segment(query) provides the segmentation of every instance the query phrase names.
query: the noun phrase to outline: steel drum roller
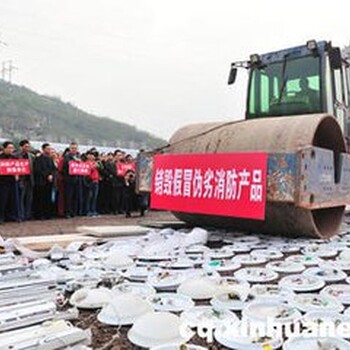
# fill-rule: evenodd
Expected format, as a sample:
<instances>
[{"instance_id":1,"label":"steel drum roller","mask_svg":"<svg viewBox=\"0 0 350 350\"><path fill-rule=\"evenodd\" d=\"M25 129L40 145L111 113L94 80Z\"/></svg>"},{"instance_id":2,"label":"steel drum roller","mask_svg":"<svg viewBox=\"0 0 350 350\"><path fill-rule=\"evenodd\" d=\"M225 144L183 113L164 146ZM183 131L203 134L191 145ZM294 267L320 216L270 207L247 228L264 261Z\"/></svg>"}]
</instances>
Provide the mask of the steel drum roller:
<instances>
[{"instance_id":1,"label":"steel drum roller","mask_svg":"<svg viewBox=\"0 0 350 350\"><path fill-rule=\"evenodd\" d=\"M346 153L346 144L340 126L334 117L324 114L298 116L265 118L223 123L205 123L189 125L178 130L171 138L166 153L174 154L207 153L263 152L271 154L297 152L305 146L312 146L333 151L335 156ZM268 198L266 205L266 217L264 221L178 212L174 213L176 217L191 224L196 225L229 228L246 231L297 236L305 235L322 238L330 237L336 233L341 223L345 209L345 203L340 203L324 208L304 208L297 205L297 203L270 201Z\"/></svg>"}]
</instances>

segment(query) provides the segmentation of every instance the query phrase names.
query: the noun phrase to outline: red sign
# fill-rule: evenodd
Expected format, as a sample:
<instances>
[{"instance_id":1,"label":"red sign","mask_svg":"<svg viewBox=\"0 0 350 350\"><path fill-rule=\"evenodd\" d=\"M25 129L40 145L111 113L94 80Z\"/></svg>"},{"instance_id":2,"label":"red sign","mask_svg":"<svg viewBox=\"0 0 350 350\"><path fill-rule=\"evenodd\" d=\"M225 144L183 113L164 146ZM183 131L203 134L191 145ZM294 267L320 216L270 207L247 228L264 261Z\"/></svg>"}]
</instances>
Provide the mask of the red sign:
<instances>
[{"instance_id":1,"label":"red sign","mask_svg":"<svg viewBox=\"0 0 350 350\"><path fill-rule=\"evenodd\" d=\"M264 220L265 216L266 188L267 153L234 153L232 154L202 154L168 155L156 155L154 159L151 202L151 208L184 212L255 219Z\"/></svg>"},{"instance_id":2,"label":"red sign","mask_svg":"<svg viewBox=\"0 0 350 350\"><path fill-rule=\"evenodd\" d=\"M120 176L125 176L126 172L130 170L131 170L135 172L136 165L135 167L135 162L130 163L126 163L118 162L117 165L117 175Z\"/></svg>"},{"instance_id":3,"label":"red sign","mask_svg":"<svg viewBox=\"0 0 350 350\"><path fill-rule=\"evenodd\" d=\"M16 176L23 175L30 175L30 164L28 159L1 159L0 162L0 175Z\"/></svg>"},{"instance_id":4,"label":"red sign","mask_svg":"<svg viewBox=\"0 0 350 350\"><path fill-rule=\"evenodd\" d=\"M82 162L71 160L73 161L69 161L69 175L76 176L74 175L81 176L87 176L91 174L91 167L90 163L86 162Z\"/></svg>"}]
</instances>

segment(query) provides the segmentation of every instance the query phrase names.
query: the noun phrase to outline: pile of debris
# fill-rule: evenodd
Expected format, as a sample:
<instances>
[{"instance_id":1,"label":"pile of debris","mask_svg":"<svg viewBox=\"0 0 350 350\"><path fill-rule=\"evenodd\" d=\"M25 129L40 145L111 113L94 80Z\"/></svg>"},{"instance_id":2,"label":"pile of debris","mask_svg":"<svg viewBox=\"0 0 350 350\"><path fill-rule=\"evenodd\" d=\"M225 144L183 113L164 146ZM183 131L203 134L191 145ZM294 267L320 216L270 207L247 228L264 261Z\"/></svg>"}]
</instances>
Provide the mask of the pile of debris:
<instances>
[{"instance_id":1,"label":"pile of debris","mask_svg":"<svg viewBox=\"0 0 350 350\"><path fill-rule=\"evenodd\" d=\"M75 349L121 349L124 343L131 349L135 346L160 350L174 349L203 350L214 340L216 348L231 349L299 349L312 348L313 344L330 344L330 348L350 349L350 344L345 339L350 338L350 331L342 337L320 337L306 338L302 335L289 339L283 334L272 334L243 336L232 331L247 321L264 323L271 318L281 324L327 320L350 325L350 311L344 307L350 304L350 279L347 274L350 269L350 233L344 223L342 234L329 240L292 239L262 235L249 235L220 231L207 231L199 228L175 230L171 229L153 230L143 236L87 243L73 242L65 248L54 245L50 251L42 253L27 249L14 240L1 241L0 268L0 350L16 349ZM91 316L103 327L114 330L104 344L98 343L86 320Z\"/></svg>"}]
</instances>

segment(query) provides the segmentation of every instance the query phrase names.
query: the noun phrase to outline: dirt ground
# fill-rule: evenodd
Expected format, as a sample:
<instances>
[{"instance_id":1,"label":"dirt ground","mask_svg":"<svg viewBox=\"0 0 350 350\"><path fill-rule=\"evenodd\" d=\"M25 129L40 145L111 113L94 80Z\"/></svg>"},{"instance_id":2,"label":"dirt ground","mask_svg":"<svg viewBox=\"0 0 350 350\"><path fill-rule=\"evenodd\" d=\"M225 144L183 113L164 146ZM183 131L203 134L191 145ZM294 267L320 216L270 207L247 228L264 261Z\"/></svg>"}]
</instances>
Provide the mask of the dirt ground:
<instances>
[{"instance_id":1,"label":"dirt ground","mask_svg":"<svg viewBox=\"0 0 350 350\"><path fill-rule=\"evenodd\" d=\"M105 215L97 217L79 217L71 219L57 219L38 221L30 221L19 223L6 223L0 226L0 234L3 238L42 235L76 233L77 231L77 227L82 226L120 225L138 225L145 221L173 221L177 219L169 212L155 211L148 211L144 217L140 217L138 213L134 213L131 218L127 218L123 215Z\"/></svg>"}]
</instances>

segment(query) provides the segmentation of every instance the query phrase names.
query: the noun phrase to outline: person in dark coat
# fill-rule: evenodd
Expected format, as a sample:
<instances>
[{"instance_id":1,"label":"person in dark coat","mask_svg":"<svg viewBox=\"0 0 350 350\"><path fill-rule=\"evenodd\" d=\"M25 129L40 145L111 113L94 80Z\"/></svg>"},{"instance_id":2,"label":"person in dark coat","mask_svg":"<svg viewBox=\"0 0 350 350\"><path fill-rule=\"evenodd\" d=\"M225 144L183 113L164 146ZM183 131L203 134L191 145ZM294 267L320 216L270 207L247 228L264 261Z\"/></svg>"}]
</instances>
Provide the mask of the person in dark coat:
<instances>
[{"instance_id":1,"label":"person in dark coat","mask_svg":"<svg viewBox=\"0 0 350 350\"><path fill-rule=\"evenodd\" d=\"M108 209L106 204L107 202L106 200L108 195L107 188L107 179L108 175L106 171L105 167L107 160L107 155L103 154L101 154L100 161L101 166L99 170L101 179L100 184L98 199L98 212L101 214L108 214Z\"/></svg>"},{"instance_id":2,"label":"person in dark coat","mask_svg":"<svg viewBox=\"0 0 350 350\"><path fill-rule=\"evenodd\" d=\"M16 185L17 180L15 176L4 175L0 175L0 225L5 221L15 221L19 220L17 209L17 202L16 204L17 196L16 189L17 183ZM16 159L16 156L14 155L15 147L13 143L9 141L3 142L3 150L0 156L0 160Z\"/></svg>"},{"instance_id":3,"label":"person in dark coat","mask_svg":"<svg viewBox=\"0 0 350 350\"><path fill-rule=\"evenodd\" d=\"M62 175L63 175L64 185L65 217L68 218L76 216L78 212L78 203L81 202L79 197L80 193L80 184L78 180L78 176L69 174L69 163L72 161L81 161L78 152L78 146L76 142L72 142L69 147L69 152L65 156L63 160Z\"/></svg>"},{"instance_id":4,"label":"person in dark coat","mask_svg":"<svg viewBox=\"0 0 350 350\"><path fill-rule=\"evenodd\" d=\"M122 200L123 208L125 212L125 216L128 218L131 217L131 212L133 208L133 202L135 194L135 175L134 171L130 170L128 171L127 171L124 177L124 182L122 190Z\"/></svg>"},{"instance_id":5,"label":"person in dark coat","mask_svg":"<svg viewBox=\"0 0 350 350\"><path fill-rule=\"evenodd\" d=\"M59 217L63 217L65 216L65 212L64 203L65 203L64 196L64 184L63 169L63 165L65 156L69 153L69 148L66 148L62 155L59 157L58 161L57 170L58 168L57 175L57 179L58 195L57 208L57 212Z\"/></svg>"},{"instance_id":6,"label":"person in dark coat","mask_svg":"<svg viewBox=\"0 0 350 350\"><path fill-rule=\"evenodd\" d=\"M117 172L116 183L116 205L118 213L119 214L123 214L125 210L123 201L123 197L124 177L127 174ZM121 151L119 149L115 151L114 156L114 160L116 164L116 168L118 169L118 164L121 163L125 163L125 152Z\"/></svg>"},{"instance_id":7,"label":"person in dark coat","mask_svg":"<svg viewBox=\"0 0 350 350\"><path fill-rule=\"evenodd\" d=\"M33 192L34 186L34 155L30 152L31 146L29 140L23 140L19 143L21 150L15 155L21 159L26 159L29 161L30 169L30 175L23 175L19 177L18 188L19 186L19 211L20 219L24 221L26 220L30 220L32 215Z\"/></svg>"},{"instance_id":8,"label":"person in dark coat","mask_svg":"<svg viewBox=\"0 0 350 350\"><path fill-rule=\"evenodd\" d=\"M105 184L107 192L106 193L106 201L108 213L113 214L117 214L119 209L118 205L117 188L117 171L116 164L114 161L113 154L109 153L104 167L105 179Z\"/></svg>"},{"instance_id":9,"label":"person in dark coat","mask_svg":"<svg viewBox=\"0 0 350 350\"><path fill-rule=\"evenodd\" d=\"M51 219L53 214L52 209L52 193L54 181L56 174L56 167L51 156L52 149L50 144L46 143L42 145L42 154L35 159L34 166L34 171L36 194L36 211L35 216L39 219Z\"/></svg>"}]
</instances>

